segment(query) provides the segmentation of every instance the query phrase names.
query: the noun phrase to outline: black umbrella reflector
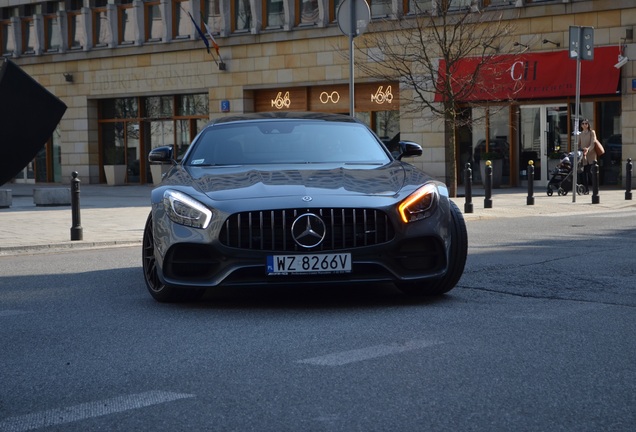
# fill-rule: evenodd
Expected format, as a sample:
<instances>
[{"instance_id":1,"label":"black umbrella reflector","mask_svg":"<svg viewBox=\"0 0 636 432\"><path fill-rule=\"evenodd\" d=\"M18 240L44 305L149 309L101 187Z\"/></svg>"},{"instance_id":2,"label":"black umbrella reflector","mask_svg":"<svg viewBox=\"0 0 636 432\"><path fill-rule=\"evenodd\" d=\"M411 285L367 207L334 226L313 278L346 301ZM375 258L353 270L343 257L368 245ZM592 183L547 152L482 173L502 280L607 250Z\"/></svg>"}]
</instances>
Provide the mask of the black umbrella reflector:
<instances>
[{"instance_id":1,"label":"black umbrella reflector","mask_svg":"<svg viewBox=\"0 0 636 432\"><path fill-rule=\"evenodd\" d=\"M0 61L0 186L13 178L33 159L51 136L66 110L66 105L37 82L11 61L3 57Z\"/></svg>"}]
</instances>

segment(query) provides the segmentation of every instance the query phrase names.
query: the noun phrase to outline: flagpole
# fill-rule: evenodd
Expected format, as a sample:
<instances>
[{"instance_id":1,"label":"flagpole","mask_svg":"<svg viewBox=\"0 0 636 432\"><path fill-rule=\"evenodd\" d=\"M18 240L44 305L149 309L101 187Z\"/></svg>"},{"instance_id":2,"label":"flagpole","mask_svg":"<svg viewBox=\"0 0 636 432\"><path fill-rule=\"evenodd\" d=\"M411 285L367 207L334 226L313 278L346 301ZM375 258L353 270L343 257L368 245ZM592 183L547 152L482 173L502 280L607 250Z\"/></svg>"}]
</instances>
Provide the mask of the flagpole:
<instances>
[{"instance_id":1,"label":"flagpole","mask_svg":"<svg viewBox=\"0 0 636 432\"><path fill-rule=\"evenodd\" d=\"M186 10L180 5L181 10L186 13L187 13L191 20L194 26L196 31L205 44L208 52L217 66L219 67L219 70L225 70L225 65L222 61L216 42L212 36L206 23L205 22L206 30L211 38L213 42L218 55L220 60L221 60L221 64L216 60L215 56L211 53L209 42L206 36L201 29L197 24L194 18L190 12Z\"/></svg>"}]
</instances>

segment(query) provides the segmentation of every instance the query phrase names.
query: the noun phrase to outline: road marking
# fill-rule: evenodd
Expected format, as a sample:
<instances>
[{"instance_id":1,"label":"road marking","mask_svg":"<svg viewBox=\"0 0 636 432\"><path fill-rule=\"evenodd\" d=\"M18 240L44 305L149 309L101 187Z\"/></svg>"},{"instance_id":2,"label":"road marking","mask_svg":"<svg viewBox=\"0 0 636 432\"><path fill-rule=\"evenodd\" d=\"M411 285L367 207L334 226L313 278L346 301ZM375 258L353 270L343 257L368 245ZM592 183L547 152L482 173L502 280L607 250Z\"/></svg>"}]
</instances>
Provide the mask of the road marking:
<instances>
[{"instance_id":1,"label":"road marking","mask_svg":"<svg viewBox=\"0 0 636 432\"><path fill-rule=\"evenodd\" d=\"M6 418L0 422L0 432L22 432L40 428L58 425L130 410L150 406L181 399L194 397L194 395L160 391L149 391L143 393L125 396L116 397L100 401L85 403L69 407L44 411L42 412Z\"/></svg>"},{"instance_id":2,"label":"road marking","mask_svg":"<svg viewBox=\"0 0 636 432\"><path fill-rule=\"evenodd\" d=\"M322 356L296 361L299 363L310 364L322 366L339 366L390 355L425 348L442 343L440 342L424 340L407 341L403 344L380 345L359 349L329 354Z\"/></svg>"}]
</instances>

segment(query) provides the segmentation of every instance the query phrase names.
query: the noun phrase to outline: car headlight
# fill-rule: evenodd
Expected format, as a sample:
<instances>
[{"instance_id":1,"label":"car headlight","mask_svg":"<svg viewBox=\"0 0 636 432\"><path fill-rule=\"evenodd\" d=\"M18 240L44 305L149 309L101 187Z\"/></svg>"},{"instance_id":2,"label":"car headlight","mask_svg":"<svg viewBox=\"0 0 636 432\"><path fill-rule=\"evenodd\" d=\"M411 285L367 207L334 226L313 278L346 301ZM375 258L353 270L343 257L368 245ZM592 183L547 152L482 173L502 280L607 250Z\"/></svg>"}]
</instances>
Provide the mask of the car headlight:
<instances>
[{"instance_id":1,"label":"car headlight","mask_svg":"<svg viewBox=\"0 0 636 432\"><path fill-rule=\"evenodd\" d=\"M179 224L196 228L206 229L209 225L212 217L212 211L203 204L187 195L177 191L171 190L164 191L163 200L164 208L169 218L174 222Z\"/></svg>"},{"instance_id":2,"label":"car headlight","mask_svg":"<svg viewBox=\"0 0 636 432\"><path fill-rule=\"evenodd\" d=\"M434 184L429 183L421 187L399 204L398 209L401 218L404 223L408 223L423 219L429 216L436 207L439 200L439 192L437 188Z\"/></svg>"}]
</instances>

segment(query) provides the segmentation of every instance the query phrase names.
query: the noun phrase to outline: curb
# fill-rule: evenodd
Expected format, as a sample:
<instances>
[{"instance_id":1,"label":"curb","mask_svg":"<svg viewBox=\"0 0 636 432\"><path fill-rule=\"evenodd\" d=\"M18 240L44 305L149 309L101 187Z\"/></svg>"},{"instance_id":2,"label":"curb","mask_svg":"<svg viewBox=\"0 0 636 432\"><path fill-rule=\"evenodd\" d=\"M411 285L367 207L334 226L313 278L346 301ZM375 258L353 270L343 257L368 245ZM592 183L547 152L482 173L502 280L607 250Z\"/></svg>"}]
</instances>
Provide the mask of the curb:
<instances>
[{"instance_id":1,"label":"curb","mask_svg":"<svg viewBox=\"0 0 636 432\"><path fill-rule=\"evenodd\" d=\"M36 245L18 246L4 247L0 248L0 257L5 256L10 256L28 254L34 254L49 253L55 251L60 252L78 250L94 249L120 247L126 247L139 246L142 244L142 240L134 241L126 240L124 241L113 241L87 242L79 241L49 244Z\"/></svg>"}]
</instances>

